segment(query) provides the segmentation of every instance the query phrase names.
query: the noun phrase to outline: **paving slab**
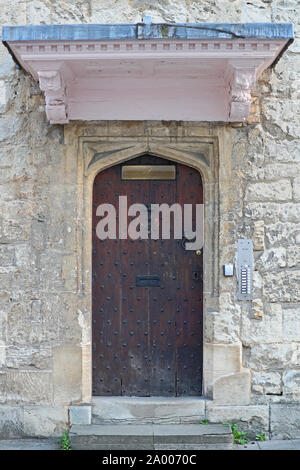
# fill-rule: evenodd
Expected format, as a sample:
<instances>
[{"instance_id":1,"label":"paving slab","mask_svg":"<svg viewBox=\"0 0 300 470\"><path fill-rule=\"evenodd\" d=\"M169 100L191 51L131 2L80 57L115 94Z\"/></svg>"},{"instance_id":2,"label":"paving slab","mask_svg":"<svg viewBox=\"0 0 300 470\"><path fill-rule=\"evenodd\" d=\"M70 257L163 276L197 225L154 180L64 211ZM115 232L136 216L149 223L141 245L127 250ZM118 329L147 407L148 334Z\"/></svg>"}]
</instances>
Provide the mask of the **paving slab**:
<instances>
[{"instance_id":1,"label":"paving slab","mask_svg":"<svg viewBox=\"0 0 300 470\"><path fill-rule=\"evenodd\" d=\"M189 424L187 425L153 425L154 440L154 444L162 444L166 443L171 444L206 444L213 444L232 443L232 434L228 426L210 424L204 425L199 425Z\"/></svg>"},{"instance_id":2,"label":"paving slab","mask_svg":"<svg viewBox=\"0 0 300 470\"><path fill-rule=\"evenodd\" d=\"M291 441L293 444L295 450L300 450L300 440L298 439L294 440L291 440Z\"/></svg>"},{"instance_id":3,"label":"paving slab","mask_svg":"<svg viewBox=\"0 0 300 470\"><path fill-rule=\"evenodd\" d=\"M0 440L0 451L5 450L60 450L59 444L57 442L57 438L52 439L18 439Z\"/></svg>"},{"instance_id":4,"label":"paving slab","mask_svg":"<svg viewBox=\"0 0 300 470\"><path fill-rule=\"evenodd\" d=\"M294 445L292 441L290 440L269 440L271 441L259 442L258 441L258 445L260 449L261 450L296 450Z\"/></svg>"},{"instance_id":5,"label":"paving slab","mask_svg":"<svg viewBox=\"0 0 300 470\"><path fill-rule=\"evenodd\" d=\"M239 450L237 451L244 450L260 450L260 449L257 442L253 441L251 441L244 445L242 445L234 444L234 450Z\"/></svg>"}]
</instances>

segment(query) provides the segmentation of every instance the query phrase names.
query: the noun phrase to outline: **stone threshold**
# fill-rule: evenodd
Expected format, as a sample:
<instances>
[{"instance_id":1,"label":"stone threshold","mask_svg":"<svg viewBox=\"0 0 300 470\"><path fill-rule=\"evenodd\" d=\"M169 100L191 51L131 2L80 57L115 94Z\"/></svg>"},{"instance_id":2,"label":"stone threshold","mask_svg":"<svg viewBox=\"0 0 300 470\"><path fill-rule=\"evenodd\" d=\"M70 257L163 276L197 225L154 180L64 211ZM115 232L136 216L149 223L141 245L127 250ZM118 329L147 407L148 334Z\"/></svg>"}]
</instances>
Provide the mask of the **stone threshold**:
<instances>
[{"instance_id":1,"label":"stone threshold","mask_svg":"<svg viewBox=\"0 0 300 470\"><path fill-rule=\"evenodd\" d=\"M231 431L227 426L215 424L207 425L194 424L158 425L149 424L145 425L110 425L106 424L102 425L93 424L91 425L82 425L72 426L70 434L71 445L74 450L135 450L139 449L148 450L198 450L213 449L228 450L233 448L233 439Z\"/></svg>"},{"instance_id":2,"label":"stone threshold","mask_svg":"<svg viewBox=\"0 0 300 470\"><path fill-rule=\"evenodd\" d=\"M202 397L93 397L92 402L92 423L97 424L103 424L107 423L116 424L120 423L129 424L170 424L199 423L205 416L205 404L206 400Z\"/></svg>"}]
</instances>

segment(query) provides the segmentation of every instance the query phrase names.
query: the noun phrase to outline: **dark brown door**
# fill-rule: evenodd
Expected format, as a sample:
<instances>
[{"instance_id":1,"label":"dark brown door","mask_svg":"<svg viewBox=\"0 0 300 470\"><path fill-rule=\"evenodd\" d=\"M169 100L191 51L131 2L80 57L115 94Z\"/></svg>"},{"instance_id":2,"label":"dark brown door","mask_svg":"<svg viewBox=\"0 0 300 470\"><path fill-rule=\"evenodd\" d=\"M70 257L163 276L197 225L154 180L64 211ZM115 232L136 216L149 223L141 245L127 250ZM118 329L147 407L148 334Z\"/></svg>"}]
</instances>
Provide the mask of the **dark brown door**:
<instances>
[{"instance_id":1,"label":"dark brown door","mask_svg":"<svg viewBox=\"0 0 300 470\"><path fill-rule=\"evenodd\" d=\"M176 177L172 180L132 180L122 179L122 164L112 167L98 174L95 179L93 193L93 284L92 291L93 317L92 336L93 370L93 396L198 396L202 394L202 349L203 283L203 256L184 249L184 240L173 240L172 231L170 240L132 240L128 239L100 240L96 235L96 227L100 217L95 216L99 204L108 203L118 208L119 196L128 196L128 204L141 203L146 205L166 203L170 205L176 202L182 204L203 204L202 180L198 171L186 166L148 155L126 162L126 165L176 165Z\"/></svg>"}]
</instances>

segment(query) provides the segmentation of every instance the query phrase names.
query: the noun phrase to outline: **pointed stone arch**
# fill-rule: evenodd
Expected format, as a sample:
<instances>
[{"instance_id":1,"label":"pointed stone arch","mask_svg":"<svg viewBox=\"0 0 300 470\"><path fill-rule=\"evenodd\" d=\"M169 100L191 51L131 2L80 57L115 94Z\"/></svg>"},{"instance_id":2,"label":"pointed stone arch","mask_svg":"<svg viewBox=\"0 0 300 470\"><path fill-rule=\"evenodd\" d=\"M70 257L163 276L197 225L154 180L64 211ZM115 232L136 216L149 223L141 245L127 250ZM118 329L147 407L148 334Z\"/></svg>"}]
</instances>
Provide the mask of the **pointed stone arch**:
<instances>
[{"instance_id":1,"label":"pointed stone arch","mask_svg":"<svg viewBox=\"0 0 300 470\"><path fill-rule=\"evenodd\" d=\"M218 266L218 216L218 157L216 139L202 137L189 139L187 138L180 142L173 142L148 138L110 139L94 137L81 137L79 146L78 177L78 220L79 224L78 241L78 254L79 290L82 295L81 312L81 319L83 332L82 349L83 356L82 367L82 402L90 402L92 395L92 364L91 341L91 301L92 285L91 281L92 265L92 194L94 179L98 173L110 167L135 158L146 153L180 163L196 169L201 173L204 189L205 216L204 269L204 332L205 326L206 311L217 310L218 280L217 272ZM209 390L205 383L205 373L204 376L204 391Z\"/></svg>"}]
</instances>

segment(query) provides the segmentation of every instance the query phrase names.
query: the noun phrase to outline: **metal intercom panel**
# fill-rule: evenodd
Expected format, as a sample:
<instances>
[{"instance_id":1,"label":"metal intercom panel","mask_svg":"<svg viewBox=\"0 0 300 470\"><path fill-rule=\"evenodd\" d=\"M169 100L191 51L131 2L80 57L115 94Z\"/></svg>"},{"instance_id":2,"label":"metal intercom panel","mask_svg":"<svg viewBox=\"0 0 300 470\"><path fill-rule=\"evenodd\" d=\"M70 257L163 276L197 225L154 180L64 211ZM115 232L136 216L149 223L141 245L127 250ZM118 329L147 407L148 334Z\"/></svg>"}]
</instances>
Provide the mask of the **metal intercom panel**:
<instances>
[{"instance_id":1,"label":"metal intercom panel","mask_svg":"<svg viewBox=\"0 0 300 470\"><path fill-rule=\"evenodd\" d=\"M238 287L238 293L237 298L240 300L252 300L253 288L253 243L251 239L239 239L238 242L237 265Z\"/></svg>"}]
</instances>

